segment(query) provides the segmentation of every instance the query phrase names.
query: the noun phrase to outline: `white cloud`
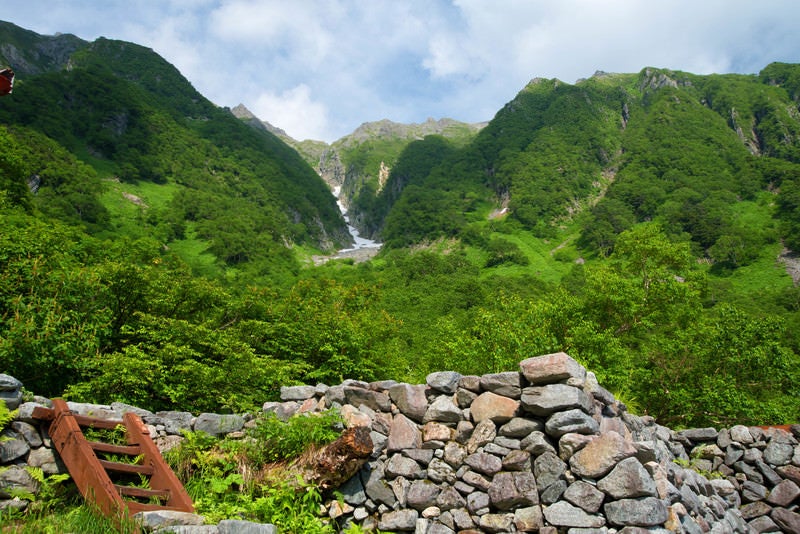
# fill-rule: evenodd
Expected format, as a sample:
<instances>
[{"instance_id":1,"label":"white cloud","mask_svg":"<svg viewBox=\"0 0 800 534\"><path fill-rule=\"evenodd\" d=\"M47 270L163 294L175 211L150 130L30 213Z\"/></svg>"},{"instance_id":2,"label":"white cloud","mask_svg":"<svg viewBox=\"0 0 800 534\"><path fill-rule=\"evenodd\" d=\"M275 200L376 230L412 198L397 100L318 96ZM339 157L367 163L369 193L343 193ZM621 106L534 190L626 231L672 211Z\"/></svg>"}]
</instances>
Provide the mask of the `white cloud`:
<instances>
[{"instance_id":1,"label":"white cloud","mask_svg":"<svg viewBox=\"0 0 800 534\"><path fill-rule=\"evenodd\" d=\"M773 0L757 3L747 0L399 0L110 0L3 0L0 4L0 18L41 33L71 32L89 41L99 36L128 40L151 47L178 68L198 90L218 105L233 106L243 101L257 115L297 137L332 139L349 133L361 123L386 118L401 122L420 122L431 116L473 121L489 119L533 77L556 77L570 84L599 70L634 73L649 65L699 73L756 72L772 61L800 62L800 42L795 35L800 5L796 0Z\"/></svg>"},{"instance_id":2,"label":"white cloud","mask_svg":"<svg viewBox=\"0 0 800 534\"><path fill-rule=\"evenodd\" d=\"M263 92L256 98L250 109L257 117L285 130L292 137L298 140L312 139L319 140L330 139L330 133L328 129L328 112L324 103L313 100L310 88L303 83L291 89L280 93Z\"/></svg>"}]
</instances>

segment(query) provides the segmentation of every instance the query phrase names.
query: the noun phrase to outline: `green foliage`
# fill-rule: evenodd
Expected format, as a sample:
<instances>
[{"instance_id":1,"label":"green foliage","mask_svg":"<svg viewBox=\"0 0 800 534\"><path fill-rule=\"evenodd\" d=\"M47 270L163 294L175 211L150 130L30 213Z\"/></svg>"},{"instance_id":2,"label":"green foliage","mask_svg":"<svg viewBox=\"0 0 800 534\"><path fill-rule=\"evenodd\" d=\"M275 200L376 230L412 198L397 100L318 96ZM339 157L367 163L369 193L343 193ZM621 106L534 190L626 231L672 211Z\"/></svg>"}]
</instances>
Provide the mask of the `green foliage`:
<instances>
[{"instance_id":1,"label":"green foliage","mask_svg":"<svg viewBox=\"0 0 800 534\"><path fill-rule=\"evenodd\" d=\"M182 481L193 499L196 510L212 522L234 517L275 524L284 532L310 532L335 533L333 525L322 521L318 514L322 498L320 489L286 477L279 471L264 479L264 468L273 462L287 462L309 448L329 443L337 438L342 427L338 414L332 411L319 414L297 415L284 422L269 414L262 417L243 442L230 439L217 440L203 433L185 433L181 445L167 452L165 458Z\"/></svg>"},{"instance_id":2,"label":"green foliage","mask_svg":"<svg viewBox=\"0 0 800 534\"><path fill-rule=\"evenodd\" d=\"M319 446L335 441L343 427L343 422L339 414L335 411L328 411L321 414L296 415L283 422L272 413L267 413L259 418L250 433L255 441L249 443L253 446L246 447L249 459L258 466L281 460L289 460L299 456L308 446Z\"/></svg>"}]
</instances>

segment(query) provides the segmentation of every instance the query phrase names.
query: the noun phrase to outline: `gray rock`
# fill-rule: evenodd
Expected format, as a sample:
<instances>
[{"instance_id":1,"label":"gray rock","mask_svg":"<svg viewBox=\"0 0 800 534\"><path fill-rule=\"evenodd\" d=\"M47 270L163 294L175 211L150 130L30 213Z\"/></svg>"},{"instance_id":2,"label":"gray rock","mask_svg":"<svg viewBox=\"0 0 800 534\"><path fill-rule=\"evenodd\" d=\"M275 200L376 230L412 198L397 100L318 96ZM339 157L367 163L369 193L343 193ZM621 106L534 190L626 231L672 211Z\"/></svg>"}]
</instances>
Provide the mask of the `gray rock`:
<instances>
[{"instance_id":1,"label":"gray rock","mask_svg":"<svg viewBox=\"0 0 800 534\"><path fill-rule=\"evenodd\" d=\"M480 379L480 386L482 390L490 392L513 399L519 399L522 391L522 382L520 373L515 371L510 372L505 372L483 375Z\"/></svg>"},{"instance_id":2,"label":"gray rock","mask_svg":"<svg viewBox=\"0 0 800 534\"><path fill-rule=\"evenodd\" d=\"M545 425L547 434L555 437L559 437L567 433L594 434L599 431L599 424L590 416L578 408L570 410L556 413L549 417Z\"/></svg>"},{"instance_id":3,"label":"gray rock","mask_svg":"<svg viewBox=\"0 0 800 534\"><path fill-rule=\"evenodd\" d=\"M312 398L316 395L316 386L300 385L298 386L282 386L280 389L280 401L303 401L307 399Z\"/></svg>"},{"instance_id":4,"label":"gray rock","mask_svg":"<svg viewBox=\"0 0 800 534\"><path fill-rule=\"evenodd\" d=\"M12 465L0 471L0 498L7 499L13 498L14 494L18 492L30 493L34 494L38 492L39 488L38 484L31 476L23 466Z\"/></svg>"},{"instance_id":5,"label":"gray rock","mask_svg":"<svg viewBox=\"0 0 800 534\"><path fill-rule=\"evenodd\" d=\"M766 532L780 532L780 528L776 524L770 517L766 516L761 516L752 521L748 523L748 527L750 531L758 534Z\"/></svg>"},{"instance_id":6,"label":"gray rock","mask_svg":"<svg viewBox=\"0 0 800 534\"><path fill-rule=\"evenodd\" d=\"M620 526L632 526L649 527L661 525L667 521L668 517L668 512L666 504L661 500L654 497L647 497L642 499L625 499L608 502L604 505L604 509L607 520L613 525Z\"/></svg>"},{"instance_id":7,"label":"gray rock","mask_svg":"<svg viewBox=\"0 0 800 534\"><path fill-rule=\"evenodd\" d=\"M389 507L393 507L397 501L397 499L391 487L384 478L384 471L383 466L379 464L376 468L371 471L365 485L365 490L367 497L377 503L382 503Z\"/></svg>"},{"instance_id":8,"label":"gray rock","mask_svg":"<svg viewBox=\"0 0 800 534\"><path fill-rule=\"evenodd\" d=\"M514 522L514 514L485 514L480 517L480 527L483 532L510 532Z\"/></svg>"},{"instance_id":9,"label":"gray rock","mask_svg":"<svg viewBox=\"0 0 800 534\"><path fill-rule=\"evenodd\" d=\"M763 452L763 458L766 463L775 466L781 466L790 464L794 451L794 447L792 444L780 442L772 439Z\"/></svg>"},{"instance_id":10,"label":"gray rock","mask_svg":"<svg viewBox=\"0 0 800 534\"><path fill-rule=\"evenodd\" d=\"M540 506L531 506L514 510L514 525L516 528L517 532L536 532L544 526L544 517Z\"/></svg>"},{"instance_id":11,"label":"gray rock","mask_svg":"<svg viewBox=\"0 0 800 534\"><path fill-rule=\"evenodd\" d=\"M525 438L533 432L544 430L544 425L539 421L520 417L516 417L502 425L498 431L498 435L513 438Z\"/></svg>"},{"instance_id":12,"label":"gray rock","mask_svg":"<svg viewBox=\"0 0 800 534\"><path fill-rule=\"evenodd\" d=\"M434 455L434 451L429 449L406 449L402 451L404 455L416 461L426 467L432 460Z\"/></svg>"},{"instance_id":13,"label":"gray rock","mask_svg":"<svg viewBox=\"0 0 800 534\"><path fill-rule=\"evenodd\" d=\"M579 409L588 414L593 412L593 400L581 389L564 384L551 384L543 386L526 387L522 392L521 403L523 410L538 416L548 416L556 412L574 409Z\"/></svg>"},{"instance_id":14,"label":"gray rock","mask_svg":"<svg viewBox=\"0 0 800 534\"><path fill-rule=\"evenodd\" d=\"M468 510L465 508L458 508L456 509L451 509L450 512L454 522L455 527L459 530L465 530L474 528L475 525Z\"/></svg>"},{"instance_id":15,"label":"gray rock","mask_svg":"<svg viewBox=\"0 0 800 534\"><path fill-rule=\"evenodd\" d=\"M634 456L636 451L631 442L614 432L608 432L595 438L570 458L569 464L574 474L587 478L597 479L605 475L618 463L627 458Z\"/></svg>"},{"instance_id":16,"label":"gray rock","mask_svg":"<svg viewBox=\"0 0 800 534\"><path fill-rule=\"evenodd\" d=\"M775 506L787 508L800 494L800 487L790 480L784 480L774 487L767 498L767 502Z\"/></svg>"},{"instance_id":17,"label":"gray rock","mask_svg":"<svg viewBox=\"0 0 800 534\"><path fill-rule=\"evenodd\" d=\"M219 534L220 531L217 525L207 525L193 526L179 525L177 526L170 526L158 529L158 534Z\"/></svg>"},{"instance_id":18,"label":"gray rock","mask_svg":"<svg viewBox=\"0 0 800 534\"><path fill-rule=\"evenodd\" d=\"M400 412L416 422L422 422L428 407L428 402L425 394L426 386L422 385L397 384L389 389L389 395L391 399L395 404Z\"/></svg>"},{"instance_id":19,"label":"gray rock","mask_svg":"<svg viewBox=\"0 0 800 534\"><path fill-rule=\"evenodd\" d=\"M453 484L457 481L456 471L447 463L443 460L438 458L433 458L427 468L427 477L434 482L441 483Z\"/></svg>"},{"instance_id":20,"label":"gray rock","mask_svg":"<svg viewBox=\"0 0 800 534\"><path fill-rule=\"evenodd\" d=\"M37 428L30 424L20 421L14 421L10 424L10 428L25 440L31 448L36 448L41 447L43 443L41 437Z\"/></svg>"},{"instance_id":21,"label":"gray rock","mask_svg":"<svg viewBox=\"0 0 800 534\"><path fill-rule=\"evenodd\" d=\"M778 467L776 470L782 478L791 480L800 486L800 467L792 465Z\"/></svg>"},{"instance_id":22,"label":"gray rock","mask_svg":"<svg viewBox=\"0 0 800 534\"><path fill-rule=\"evenodd\" d=\"M588 513L596 513L600 508L605 498L605 494L594 486L582 480L578 480L569 486L563 494L564 499L572 504L581 508Z\"/></svg>"},{"instance_id":23,"label":"gray rock","mask_svg":"<svg viewBox=\"0 0 800 534\"><path fill-rule=\"evenodd\" d=\"M68 473L67 469L62 462L55 454L54 450L44 447L41 447L31 450L27 458L27 464L33 467L41 468L45 475L50 475L64 473Z\"/></svg>"},{"instance_id":24,"label":"gray rock","mask_svg":"<svg viewBox=\"0 0 800 534\"><path fill-rule=\"evenodd\" d=\"M480 492L477 491L472 493L467 496L467 508L471 513L476 514L481 510L488 509L490 503L490 499L488 493Z\"/></svg>"},{"instance_id":25,"label":"gray rock","mask_svg":"<svg viewBox=\"0 0 800 534\"><path fill-rule=\"evenodd\" d=\"M744 519L749 520L761 516L768 515L772 511L772 507L764 501L757 501L752 503L746 504L740 507L739 510Z\"/></svg>"},{"instance_id":26,"label":"gray rock","mask_svg":"<svg viewBox=\"0 0 800 534\"><path fill-rule=\"evenodd\" d=\"M580 364L565 353L561 352L552 354L529 358L520 362L520 370L523 375L531 384L536 385L565 381L569 379L577 379L581 381L585 380L586 375L586 371Z\"/></svg>"},{"instance_id":27,"label":"gray rock","mask_svg":"<svg viewBox=\"0 0 800 534\"><path fill-rule=\"evenodd\" d=\"M767 482L769 486L773 486L778 484L782 481L782 477L764 461L758 460L754 463L756 467L763 476L765 481Z\"/></svg>"},{"instance_id":28,"label":"gray rock","mask_svg":"<svg viewBox=\"0 0 800 534\"><path fill-rule=\"evenodd\" d=\"M511 450L509 454L502 458L502 469L508 471L530 471L532 466L531 463L531 456L530 452L521 450Z\"/></svg>"},{"instance_id":29,"label":"gray rock","mask_svg":"<svg viewBox=\"0 0 800 534\"><path fill-rule=\"evenodd\" d=\"M160 510L158 511L151 511L141 512L134 514L133 519L141 524L143 528L149 531L172 526L199 526L203 524L204 520L202 516L192 513L167 510Z\"/></svg>"},{"instance_id":30,"label":"gray rock","mask_svg":"<svg viewBox=\"0 0 800 534\"><path fill-rule=\"evenodd\" d=\"M565 501L559 501L543 509L544 516L548 523L555 526L566 527L591 528L600 528L604 526L606 521L602 516L591 515L582 509L575 506Z\"/></svg>"},{"instance_id":31,"label":"gray rock","mask_svg":"<svg viewBox=\"0 0 800 534\"><path fill-rule=\"evenodd\" d=\"M568 486L566 480L558 480L551 484L545 489L540 491L540 497L541 503L549 505L558 501Z\"/></svg>"},{"instance_id":32,"label":"gray rock","mask_svg":"<svg viewBox=\"0 0 800 534\"><path fill-rule=\"evenodd\" d=\"M214 436L218 436L241 430L244 426L244 418L240 415L224 415L208 413L201 413L194 422L194 431L202 431Z\"/></svg>"},{"instance_id":33,"label":"gray rock","mask_svg":"<svg viewBox=\"0 0 800 534\"><path fill-rule=\"evenodd\" d=\"M478 423L486 419L490 419L496 423L504 423L510 420L517 414L520 405L520 401L488 391L481 394L474 399L470 406L470 413L474 422Z\"/></svg>"},{"instance_id":34,"label":"gray rock","mask_svg":"<svg viewBox=\"0 0 800 534\"><path fill-rule=\"evenodd\" d=\"M538 431L534 431L521 441L520 446L522 449L530 452L535 456L542 454L548 451L555 452L556 450L549 441L546 435L542 432Z\"/></svg>"},{"instance_id":35,"label":"gray rock","mask_svg":"<svg viewBox=\"0 0 800 534\"><path fill-rule=\"evenodd\" d=\"M346 402L358 408L363 405L375 411L391 412L391 400L388 395L382 392L375 391L355 386L344 386L344 393Z\"/></svg>"},{"instance_id":36,"label":"gray rock","mask_svg":"<svg viewBox=\"0 0 800 534\"><path fill-rule=\"evenodd\" d=\"M598 488L615 499L630 499L640 497L652 497L656 496L656 484L652 477L636 458L631 457L623 460L616 465L609 474L598 482Z\"/></svg>"},{"instance_id":37,"label":"gray rock","mask_svg":"<svg viewBox=\"0 0 800 534\"><path fill-rule=\"evenodd\" d=\"M118 420L120 417L118 413L112 409L110 405L105 405L86 403L79 403L68 401L67 404L69 409L74 413L95 418L109 420Z\"/></svg>"},{"instance_id":38,"label":"gray rock","mask_svg":"<svg viewBox=\"0 0 800 534\"><path fill-rule=\"evenodd\" d=\"M450 371L430 373L426 378L426 382L428 386L437 391L448 394L455 393L462 377L462 375L456 372Z\"/></svg>"},{"instance_id":39,"label":"gray rock","mask_svg":"<svg viewBox=\"0 0 800 534\"><path fill-rule=\"evenodd\" d=\"M14 410L18 408L22 402L22 389L23 385L22 382L11 376L6 374L0 374L0 401L4 401L8 410Z\"/></svg>"},{"instance_id":40,"label":"gray rock","mask_svg":"<svg viewBox=\"0 0 800 534\"><path fill-rule=\"evenodd\" d=\"M436 506L443 511L449 511L455 509L461 509L466 505L466 501L454 487L450 486L445 486L436 499Z\"/></svg>"},{"instance_id":41,"label":"gray rock","mask_svg":"<svg viewBox=\"0 0 800 534\"><path fill-rule=\"evenodd\" d=\"M392 477L397 477L416 478L420 476L421 472L419 464L415 461L399 453L396 453L389 458L385 465L385 473Z\"/></svg>"},{"instance_id":42,"label":"gray rock","mask_svg":"<svg viewBox=\"0 0 800 534\"><path fill-rule=\"evenodd\" d=\"M538 504L538 495L536 482L533 475L529 472L500 472L495 475L488 490L491 504L499 510L506 511L518 506L530 506Z\"/></svg>"},{"instance_id":43,"label":"gray rock","mask_svg":"<svg viewBox=\"0 0 800 534\"><path fill-rule=\"evenodd\" d=\"M341 405L346 404L346 399L343 385L338 385L336 386L332 386L328 388L324 395L326 406L332 406L336 404Z\"/></svg>"},{"instance_id":44,"label":"gray rock","mask_svg":"<svg viewBox=\"0 0 800 534\"><path fill-rule=\"evenodd\" d=\"M9 463L25 456L29 453L30 447L27 441L19 434L10 429L6 429L0 433L0 464Z\"/></svg>"},{"instance_id":45,"label":"gray rock","mask_svg":"<svg viewBox=\"0 0 800 534\"><path fill-rule=\"evenodd\" d=\"M263 524L240 520L229 520L221 520L217 526L219 534L278 534L278 530L277 527L271 524Z\"/></svg>"},{"instance_id":46,"label":"gray rock","mask_svg":"<svg viewBox=\"0 0 800 534\"><path fill-rule=\"evenodd\" d=\"M378 529L382 531L411 531L415 530L416 523L419 516L418 511L413 509L404 509L385 513L381 515L378 525Z\"/></svg>"},{"instance_id":47,"label":"gray rock","mask_svg":"<svg viewBox=\"0 0 800 534\"><path fill-rule=\"evenodd\" d=\"M472 403L478 396L478 394L463 388L459 388L455 395L455 401L459 408L465 409L470 407Z\"/></svg>"},{"instance_id":48,"label":"gray rock","mask_svg":"<svg viewBox=\"0 0 800 534\"><path fill-rule=\"evenodd\" d=\"M417 425L410 419L402 414L397 414L393 419L386 447L387 452L391 453L402 450L414 448L420 448L422 445L422 435Z\"/></svg>"},{"instance_id":49,"label":"gray rock","mask_svg":"<svg viewBox=\"0 0 800 534\"><path fill-rule=\"evenodd\" d=\"M744 502L751 502L764 500L767 494L767 487L752 481L748 480L741 485L741 497Z\"/></svg>"},{"instance_id":50,"label":"gray rock","mask_svg":"<svg viewBox=\"0 0 800 534\"><path fill-rule=\"evenodd\" d=\"M471 471L466 471L462 476L462 481L474 487L482 490L487 491L491 484L491 481L487 479L479 473Z\"/></svg>"},{"instance_id":51,"label":"gray rock","mask_svg":"<svg viewBox=\"0 0 800 534\"><path fill-rule=\"evenodd\" d=\"M190 412L170 411L162 411L156 413L156 417L160 418L165 427L165 433L172 435L180 435L182 431L188 431L192 430L192 422L194 417Z\"/></svg>"},{"instance_id":52,"label":"gray rock","mask_svg":"<svg viewBox=\"0 0 800 534\"><path fill-rule=\"evenodd\" d=\"M776 508L771 512L770 517L784 532L795 533L800 532L800 514L783 508Z\"/></svg>"},{"instance_id":53,"label":"gray rock","mask_svg":"<svg viewBox=\"0 0 800 534\"><path fill-rule=\"evenodd\" d=\"M338 490L341 494L344 502L353 506L359 506L365 503L367 499L365 489L360 476L356 474L339 487Z\"/></svg>"},{"instance_id":54,"label":"gray rock","mask_svg":"<svg viewBox=\"0 0 800 534\"><path fill-rule=\"evenodd\" d=\"M479 473L490 475L497 473L502 469L502 461L496 456L482 452L478 452L468 456L464 463Z\"/></svg>"},{"instance_id":55,"label":"gray rock","mask_svg":"<svg viewBox=\"0 0 800 534\"><path fill-rule=\"evenodd\" d=\"M480 383L481 377L474 375L467 375L461 377L458 384L459 388L465 389L475 393L480 393Z\"/></svg>"},{"instance_id":56,"label":"gray rock","mask_svg":"<svg viewBox=\"0 0 800 534\"><path fill-rule=\"evenodd\" d=\"M461 410L454 402L452 397L443 395L436 398L429 406L423 418L423 422L429 422L456 423L462 419L463 415Z\"/></svg>"},{"instance_id":57,"label":"gray rock","mask_svg":"<svg viewBox=\"0 0 800 534\"><path fill-rule=\"evenodd\" d=\"M680 439L687 439L694 443L716 441L718 437L718 431L712 427L689 429L678 432L677 436Z\"/></svg>"},{"instance_id":58,"label":"gray rock","mask_svg":"<svg viewBox=\"0 0 800 534\"><path fill-rule=\"evenodd\" d=\"M493 442L496 436L496 426L491 419L485 419L476 425L471 436L467 442L466 446L469 453L474 453L481 447L489 443Z\"/></svg>"},{"instance_id":59,"label":"gray rock","mask_svg":"<svg viewBox=\"0 0 800 534\"><path fill-rule=\"evenodd\" d=\"M539 488L543 489L548 487L563 477L567 469L567 465L555 454L551 452L546 452L535 458L533 466L533 471Z\"/></svg>"},{"instance_id":60,"label":"gray rock","mask_svg":"<svg viewBox=\"0 0 800 534\"><path fill-rule=\"evenodd\" d=\"M133 413L143 419L154 416L153 412L135 406L120 402L112 402L110 405L111 409L115 411L121 419L125 413Z\"/></svg>"},{"instance_id":61,"label":"gray rock","mask_svg":"<svg viewBox=\"0 0 800 534\"><path fill-rule=\"evenodd\" d=\"M459 468L463 463L468 454L467 450L465 446L455 441L448 441L444 447L443 460L455 469Z\"/></svg>"},{"instance_id":62,"label":"gray rock","mask_svg":"<svg viewBox=\"0 0 800 534\"><path fill-rule=\"evenodd\" d=\"M442 489L436 484L429 480L414 480L408 489L406 497L407 506L416 510L421 511L429 507L436 505L437 499Z\"/></svg>"},{"instance_id":63,"label":"gray rock","mask_svg":"<svg viewBox=\"0 0 800 534\"><path fill-rule=\"evenodd\" d=\"M746 426L742 425L735 425L729 429L730 439L735 442L745 445L752 444L754 440L749 430Z\"/></svg>"}]
</instances>

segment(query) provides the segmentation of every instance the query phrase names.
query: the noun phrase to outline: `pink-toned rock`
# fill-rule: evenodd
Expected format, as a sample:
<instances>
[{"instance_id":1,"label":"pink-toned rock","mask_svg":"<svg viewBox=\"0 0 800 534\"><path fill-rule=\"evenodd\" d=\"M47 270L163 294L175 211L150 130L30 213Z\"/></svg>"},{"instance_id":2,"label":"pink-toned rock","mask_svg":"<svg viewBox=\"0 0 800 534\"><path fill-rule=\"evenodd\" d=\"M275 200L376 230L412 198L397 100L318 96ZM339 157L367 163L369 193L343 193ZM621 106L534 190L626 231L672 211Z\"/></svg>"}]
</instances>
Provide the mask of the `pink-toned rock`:
<instances>
[{"instance_id":1,"label":"pink-toned rock","mask_svg":"<svg viewBox=\"0 0 800 534\"><path fill-rule=\"evenodd\" d=\"M553 383L565 381L571 379L578 382L582 382L586 376L586 369L565 353L561 352L526 359L520 362L520 371L529 382L535 385Z\"/></svg>"},{"instance_id":2,"label":"pink-toned rock","mask_svg":"<svg viewBox=\"0 0 800 534\"><path fill-rule=\"evenodd\" d=\"M477 397L472 403L470 407L470 411L473 421L478 423L486 419L490 419L496 423L503 423L512 419L518 413L520 402L516 400L490 392L484 392Z\"/></svg>"},{"instance_id":3,"label":"pink-toned rock","mask_svg":"<svg viewBox=\"0 0 800 534\"><path fill-rule=\"evenodd\" d=\"M451 440L454 436L455 431L443 424L434 422L427 422L422 428L422 436L423 442L435 440L438 441L442 441L446 442Z\"/></svg>"},{"instance_id":4,"label":"pink-toned rock","mask_svg":"<svg viewBox=\"0 0 800 534\"><path fill-rule=\"evenodd\" d=\"M571 457L569 463L573 474L587 478L597 479L609 473L619 462L636 454L636 449L632 443L615 432L608 432L598 436L577 452Z\"/></svg>"},{"instance_id":5,"label":"pink-toned rock","mask_svg":"<svg viewBox=\"0 0 800 534\"><path fill-rule=\"evenodd\" d=\"M422 435L416 424L404 415L398 414L393 419L392 424L387 443L387 452L400 451L406 449L413 449L420 448L422 444Z\"/></svg>"}]
</instances>

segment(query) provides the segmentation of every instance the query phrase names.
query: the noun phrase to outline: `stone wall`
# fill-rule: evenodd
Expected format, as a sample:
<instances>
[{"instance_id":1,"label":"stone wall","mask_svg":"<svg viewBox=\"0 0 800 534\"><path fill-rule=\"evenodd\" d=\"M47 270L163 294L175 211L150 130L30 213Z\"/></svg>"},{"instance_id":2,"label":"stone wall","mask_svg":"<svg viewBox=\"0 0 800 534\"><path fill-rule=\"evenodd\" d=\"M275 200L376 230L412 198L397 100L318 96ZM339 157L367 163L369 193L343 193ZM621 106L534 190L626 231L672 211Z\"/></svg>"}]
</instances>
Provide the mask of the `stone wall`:
<instances>
[{"instance_id":1,"label":"stone wall","mask_svg":"<svg viewBox=\"0 0 800 534\"><path fill-rule=\"evenodd\" d=\"M263 407L282 418L337 406L348 424L370 427L374 453L361 472L340 488L343 500L330 499L325 512L343 526L353 522L369 529L426 534L494 532L641 532L645 530L681 532L800 532L800 427L772 429L738 426L721 430L706 428L676 432L655 423L652 418L632 415L569 355L559 353L524 360L519 371L468 377L452 372L432 373L422 386L389 381L370 383L348 381L336 386L298 386L281 388L281 402L268 402ZM0 476L0 500L8 495L1 487L24 483L22 464L41 466L47 473L63 470L49 446L46 434L30 417L35 403L23 403L18 418L4 434L11 439L0 444L0 462L13 466ZM241 432L251 417L179 412L151 413L121 404L105 406L73 404L72 409L80 413L117 418L130 409L139 412L162 448L176 443L180 429L202 430L217 435Z\"/></svg>"}]
</instances>

